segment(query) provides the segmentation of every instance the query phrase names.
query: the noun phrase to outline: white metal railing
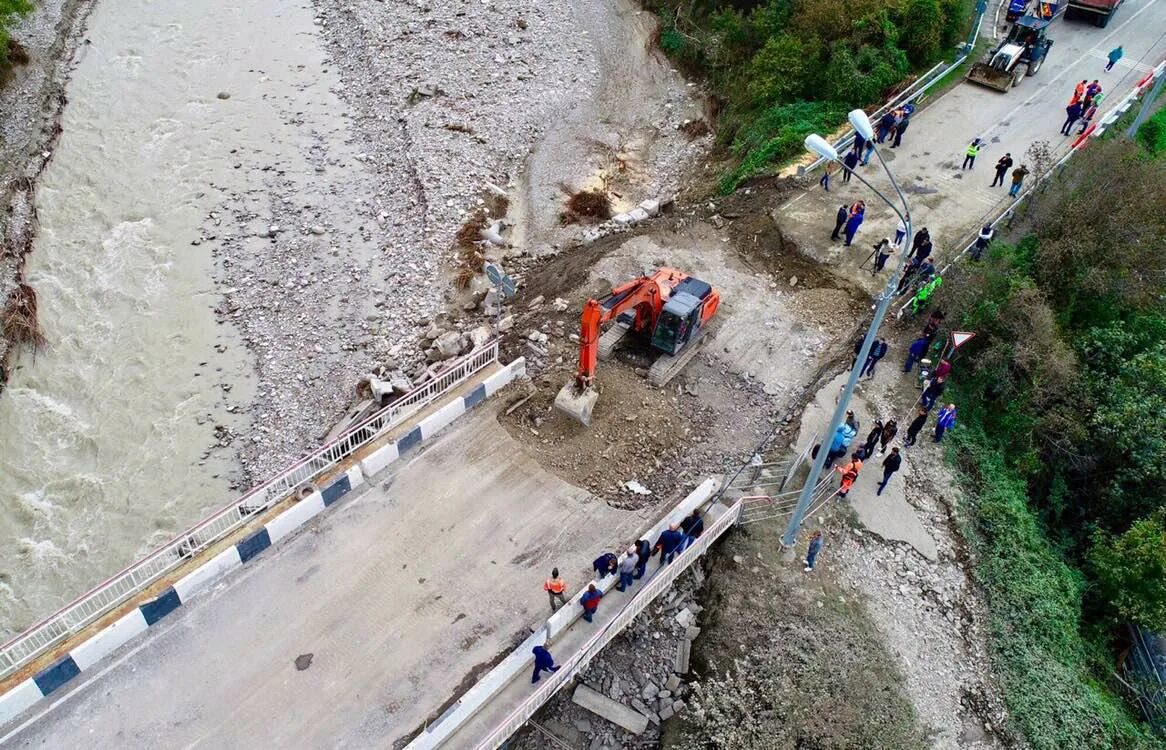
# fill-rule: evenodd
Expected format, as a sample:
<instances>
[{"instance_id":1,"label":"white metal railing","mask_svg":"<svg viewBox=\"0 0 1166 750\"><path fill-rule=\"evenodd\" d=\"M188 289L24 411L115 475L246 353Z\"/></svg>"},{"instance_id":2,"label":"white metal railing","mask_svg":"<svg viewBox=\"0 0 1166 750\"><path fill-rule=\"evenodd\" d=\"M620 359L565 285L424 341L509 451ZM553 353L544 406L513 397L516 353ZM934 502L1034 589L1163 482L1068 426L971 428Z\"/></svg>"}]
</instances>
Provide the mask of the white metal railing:
<instances>
[{"instance_id":1,"label":"white metal railing","mask_svg":"<svg viewBox=\"0 0 1166 750\"><path fill-rule=\"evenodd\" d=\"M48 617L43 619L0 647L0 679L7 676L58 643L100 618L190 558L244 525L258 514L280 502L304 484L314 480L425 406L497 360L499 356L499 340L495 339L457 361L429 381L346 432L334 441L312 452L264 483L185 531Z\"/></svg>"},{"instance_id":2,"label":"white metal railing","mask_svg":"<svg viewBox=\"0 0 1166 750\"><path fill-rule=\"evenodd\" d=\"M477 750L495 750L517 731L560 689L565 685L584 667L664 590L721 536L736 523L743 504L739 500L707 528L701 537L674 559L672 563L659 569L652 579L631 598L614 618L601 628L555 672L498 725L490 734L477 745Z\"/></svg>"}]
</instances>

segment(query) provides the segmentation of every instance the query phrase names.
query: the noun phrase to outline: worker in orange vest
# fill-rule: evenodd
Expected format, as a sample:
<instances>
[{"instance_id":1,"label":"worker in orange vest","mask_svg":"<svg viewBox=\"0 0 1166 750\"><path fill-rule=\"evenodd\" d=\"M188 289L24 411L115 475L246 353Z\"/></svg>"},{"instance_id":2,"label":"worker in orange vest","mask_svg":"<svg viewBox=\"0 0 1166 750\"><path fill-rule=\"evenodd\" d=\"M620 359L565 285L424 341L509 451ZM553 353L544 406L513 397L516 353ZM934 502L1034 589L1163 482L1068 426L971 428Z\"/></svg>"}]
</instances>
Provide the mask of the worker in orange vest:
<instances>
[{"instance_id":1,"label":"worker in orange vest","mask_svg":"<svg viewBox=\"0 0 1166 750\"><path fill-rule=\"evenodd\" d=\"M557 611L556 600L557 598L561 605L566 605L567 601L565 597L566 583L559 575L558 569L554 568L551 573L551 577L544 582L544 590L548 593L552 612Z\"/></svg>"},{"instance_id":2,"label":"worker in orange vest","mask_svg":"<svg viewBox=\"0 0 1166 750\"><path fill-rule=\"evenodd\" d=\"M863 465L858 453L854 453L850 462L836 469L842 476L841 485L837 493L842 498L846 498Z\"/></svg>"}]
</instances>

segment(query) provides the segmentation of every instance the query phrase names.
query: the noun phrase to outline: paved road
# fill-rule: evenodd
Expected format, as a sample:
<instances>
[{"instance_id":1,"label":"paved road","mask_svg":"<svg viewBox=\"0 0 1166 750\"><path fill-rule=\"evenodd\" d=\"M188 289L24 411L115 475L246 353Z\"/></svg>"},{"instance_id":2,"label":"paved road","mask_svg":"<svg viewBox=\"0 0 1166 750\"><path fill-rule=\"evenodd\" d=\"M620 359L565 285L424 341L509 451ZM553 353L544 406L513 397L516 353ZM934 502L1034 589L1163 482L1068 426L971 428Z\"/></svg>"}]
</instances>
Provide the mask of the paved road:
<instances>
[{"instance_id":1,"label":"paved road","mask_svg":"<svg viewBox=\"0 0 1166 750\"><path fill-rule=\"evenodd\" d=\"M1069 98L1077 81L1099 79L1113 104L1154 65L1166 56L1166 0L1127 0L1106 30L1082 22L1057 19L1048 32L1055 42L1046 63L1037 75L1026 79L1007 94L963 82L916 114L898 149L884 148L884 156L909 198L916 228L928 226L938 254L948 253L954 246L964 247L985 220L1007 204L1007 187L990 188L994 163L1008 151L1019 166L1029 145L1043 139L1064 153L1072 139L1059 134ZM870 254L872 244L884 236L893 236L897 220L889 209L855 179L845 186L838 175L827 194L817 187L776 208L774 215L787 238L797 243L802 252L818 260L854 271ZM867 217L850 249L829 239L838 205L862 198L868 202ZM961 170L965 147L977 136L987 142L973 170ZM861 174L881 190L893 190L874 157ZM1126 54L1112 72L1104 73L1107 52L1121 43ZM855 275L873 291L884 282L866 273Z\"/></svg>"},{"instance_id":2,"label":"paved road","mask_svg":"<svg viewBox=\"0 0 1166 750\"><path fill-rule=\"evenodd\" d=\"M223 748L276 747L391 747L459 692L472 667L485 664L529 633L526 627L544 617L548 605L540 584L555 564L573 584L589 580L590 553L616 539L629 538L648 522L635 513L615 510L597 498L544 472L496 422L494 404L474 412L393 475L383 474L375 487L327 514L192 605L180 609L160 631L54 703L40 721L0 741L5 747L70 748L180 747ZM307 671L296 671L297 656L314 654Z\"/></svg>"}]
</instances>

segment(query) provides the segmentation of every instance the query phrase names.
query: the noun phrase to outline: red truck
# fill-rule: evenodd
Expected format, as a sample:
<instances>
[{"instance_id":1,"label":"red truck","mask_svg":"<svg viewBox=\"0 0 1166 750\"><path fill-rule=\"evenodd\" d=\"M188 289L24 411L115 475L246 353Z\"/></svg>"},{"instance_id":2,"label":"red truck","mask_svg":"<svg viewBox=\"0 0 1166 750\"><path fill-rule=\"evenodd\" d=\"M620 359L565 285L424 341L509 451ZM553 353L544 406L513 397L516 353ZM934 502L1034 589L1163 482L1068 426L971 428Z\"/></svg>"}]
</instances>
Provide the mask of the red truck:
<instances>
[{"instance_id":1,"label":"red truck","mask_svg":"<svg viewBox=\"0 0 1166 750\"><path fill-rule=\"evenodd\" d=\"M1121 4L1122 0L1069 0L1065 13L1066 20L1077 18L1090 20L1098 27L1105 28Z\"/></svg>"}]
</instances>

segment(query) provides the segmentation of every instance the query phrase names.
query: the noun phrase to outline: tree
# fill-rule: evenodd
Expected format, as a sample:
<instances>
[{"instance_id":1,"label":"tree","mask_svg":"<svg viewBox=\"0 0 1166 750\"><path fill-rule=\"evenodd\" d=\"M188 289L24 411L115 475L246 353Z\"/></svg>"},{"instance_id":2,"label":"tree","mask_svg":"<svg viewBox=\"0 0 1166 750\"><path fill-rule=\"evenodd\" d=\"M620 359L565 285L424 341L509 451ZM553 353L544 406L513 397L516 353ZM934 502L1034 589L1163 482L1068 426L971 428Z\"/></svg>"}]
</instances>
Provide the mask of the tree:
<instances>
[{"instance_id":1,"label":"tree","mask_svg":"<svg viewBox=\"0 0 1166 750\"><path fill-rule=\"evenodd\" d=\"M748 108L759 109L773 104L782 103L798 97L803 89L808 65L814 65L815 60L808 58L806 46L798 39L786 33L770 38L762 49L753 57L747 72Z\"/></svg>"},{"instance_id":2,"label":"tree","mask_svg":"<svg viewBox=\"0 0 1166 750\"><path fill-rule=\"evenodd\" d=\"M942 50L942 39L946 18L938 0L906 0L901 8L900 38L912 64L919 66L930 64L937 58Z\"/></svg>"},{"instance_id":3,"label":"tree","mask_svg":"<svg viewBox=\"0 0 1166 750\"><path fill-rule=\"evenodd\" d=\"M1098 591L1109 606L1112 615L1118 624L1131 622L1159 631L1166 629L1166 528L1163 511L1159 511L1137 522L1121 536L1113 537L1099 533L1095 536L1091 559L1097 582Z\"/></svg>"}]
</instances>

